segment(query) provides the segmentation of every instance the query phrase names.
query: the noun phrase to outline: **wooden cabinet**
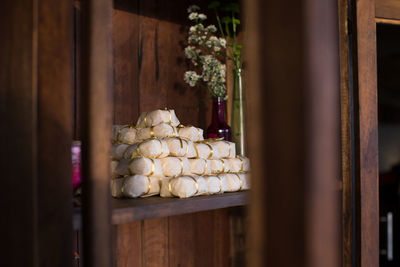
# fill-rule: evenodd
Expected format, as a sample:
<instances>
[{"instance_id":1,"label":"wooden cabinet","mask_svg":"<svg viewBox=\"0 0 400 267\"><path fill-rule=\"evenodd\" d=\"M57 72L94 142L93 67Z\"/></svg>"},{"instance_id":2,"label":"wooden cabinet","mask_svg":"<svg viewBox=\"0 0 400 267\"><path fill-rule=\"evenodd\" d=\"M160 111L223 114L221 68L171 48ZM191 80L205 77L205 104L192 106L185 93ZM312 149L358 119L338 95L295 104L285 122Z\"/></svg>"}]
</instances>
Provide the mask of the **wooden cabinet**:
<instances>
[{"instance_id":1,"label":"wooden cabinet","mask_svg":"<svg viewBox=\"0 0 400 267\"><path fill-rule=\"evenodd\" d=\"M251 266L339 266L377 266L379 260L377 86L376 55L376 22L399 24L399 4L391 0L326 1L270 1L252 0L242 1L245 12L246 81L249 121L249 145L253 168L253 194L237 193L185 200L169 199L111 200L109 192L108 157L111 124L131 123L143 111L167 107L173 108L183 123L207 127L210 114L207 92L190 88L183 83L183 72L188 67L183 55L184 42L187 30L186 1L102 0L91 1L7 0L2 4L1 15L0 74L2 129L1 133L3 182L0 193L7 200L2 202L7 214L2 235L7 240L5 266L71 266L72 226L83 229L83 257L87 266L242 266L247 252ZM83 142L84 204L82 212L71 208L71 171L70 148L73 138ZM250 202L250 243L244 241L247 211L242 208ZM205 9L208 2L202 0L197 3Z\"/></svg>"}]
</instances>

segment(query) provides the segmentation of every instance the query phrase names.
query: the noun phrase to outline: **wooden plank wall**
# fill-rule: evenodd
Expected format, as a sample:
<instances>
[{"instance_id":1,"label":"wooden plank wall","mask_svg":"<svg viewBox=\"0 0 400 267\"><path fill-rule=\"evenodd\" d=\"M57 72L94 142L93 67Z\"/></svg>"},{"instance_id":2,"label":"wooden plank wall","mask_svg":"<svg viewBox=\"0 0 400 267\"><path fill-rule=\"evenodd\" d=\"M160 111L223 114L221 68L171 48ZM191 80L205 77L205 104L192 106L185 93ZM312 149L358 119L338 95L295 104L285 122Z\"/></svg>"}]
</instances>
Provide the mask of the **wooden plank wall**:
<instances>
[{"instance_id":1,"label":"wooden plank wall","mask_svg":"<svg viewBox=\"0 0 400 267\"><path fill-rule=\"evenodd\" d=\"M1 260L1 266L70 266L72 239L72 212L71 155L72 119L71 100L72 78L71 68L72 48L72 10L69 0L56 1L42 0L9 1L2 1L0 12L0 33L2 40L0 47L0 86L1 146L4 152L1 157L2 183L0 191L1 199L1 208L7 213L0 221L2 241L2 255L8 255Z\"/></svg>"},{"instance_id":2,"label":"wooden plank wall","mask_svg":"<svg viewBox=\"0 0 400 267\"><path fill-rule=\"evenodd\" d=\"M166 107L175 109L177 116L183 124L191 124L205 128L210 122L211 112L206 91L187 86L183 80L183 75L190 65L185 61L183 51L188 29L188 23L186 9L190 2L183 0L175 1L115 0L112 17L113 31L113 66L114 86L114 109L113 120L115 124L135 123L141 112ZM230 259L230 238L229 209L223 209L192 214L153 219L124 224L113 227L115 247L114 254L115 266L121 267L126 266L228 266ZM80 32L76 31L76 67L79 71L79 48ZM79 24L79 4L75 3L76 11L75 21ZM79 124L80 111L75 108L75 124ZM80 137L79 129L75 128L75 138ZM76 86L76 97L80 87ZM80 99L76 98L74 102L78 103Z\"/></svg>"},{"instance_id":3,"label":"wooden plank wall","mask_svg":"<svg viewBox=\"0 0 400 267\"><path fill-rule=\"evenodd\" d=\"M187 1L116 1L113 15L114 37L114 123L127 123L135 120L141 112L166 107L174 109L182 123L198 125L205 129L209 115L205 110L209 107L204 105L202 99L208 97L204 93L190 87L183 83L183 74L188 66L183 57L184 42L187 32L187 27L182 26L187 22L186 13ZM229 219L227 210L219 210L192 214L175 216L148 220L115 226L116 238L116 266L120 267L127 266L227 266L229 262Z\"/></svg>"},{"instance_id":4,"label":"wooden plank wall","mask_svg":"<svg viewBox=\"0 0 400 267\"><path fill-rule=\"evenodd\" d=\"M190 66L184 57L183 51L188 28L184 26L188 23L186 9L190 2L186 1L135 1L117 0L115 4L113 15L114 39L114 100L115 104L114 115L114 123L126 123L137 119L140 112L167 107L175 109L178 116L183 124L194 124L203 128L207 126L210 116L210 110L209 105L205 105L204 101L208 99L206 92L200 89L187 86L183 81L183 74Z\"/></svg>"}]
</instances>

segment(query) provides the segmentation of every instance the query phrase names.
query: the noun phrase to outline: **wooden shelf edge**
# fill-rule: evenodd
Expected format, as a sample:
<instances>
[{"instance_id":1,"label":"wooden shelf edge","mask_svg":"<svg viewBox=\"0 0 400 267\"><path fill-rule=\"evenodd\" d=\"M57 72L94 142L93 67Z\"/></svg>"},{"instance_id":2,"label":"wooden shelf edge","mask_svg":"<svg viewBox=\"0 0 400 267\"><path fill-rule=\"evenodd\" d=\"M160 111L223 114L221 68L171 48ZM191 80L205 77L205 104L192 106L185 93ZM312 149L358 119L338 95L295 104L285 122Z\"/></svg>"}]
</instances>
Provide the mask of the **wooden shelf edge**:
<instances>
[{"instance_id":1,"label":"wooden shelf edge","mask_svg":"<svg viewBox=\"0 0 400 267\"><path fill-rule=\"evenodd\" d=\"M376 17L375 19L376 23L384 24L399 25L400 25L400 20L398 19L394 19L380 18Z\"/></svg>"},{"instance_id":2,"label":"wooden shelf edge","mask_svg":"<svg viewBox=\"0 0 400 267\"><path fill-rule=\"evenodd\" d=\"M240 192L226 193L218 195L204 196L200 196L186 199L172 198L162 198L158 196L135 199L111 199L112 213L112 224L114 225L147 219L165 217L198 212L203 211L219 209L238 206L246 206L249 202L249 191L242 191ZM81 227L81 216L80 209L76 209L73 216L73 229L78 231Z\"/></svg>"}]
</instances>

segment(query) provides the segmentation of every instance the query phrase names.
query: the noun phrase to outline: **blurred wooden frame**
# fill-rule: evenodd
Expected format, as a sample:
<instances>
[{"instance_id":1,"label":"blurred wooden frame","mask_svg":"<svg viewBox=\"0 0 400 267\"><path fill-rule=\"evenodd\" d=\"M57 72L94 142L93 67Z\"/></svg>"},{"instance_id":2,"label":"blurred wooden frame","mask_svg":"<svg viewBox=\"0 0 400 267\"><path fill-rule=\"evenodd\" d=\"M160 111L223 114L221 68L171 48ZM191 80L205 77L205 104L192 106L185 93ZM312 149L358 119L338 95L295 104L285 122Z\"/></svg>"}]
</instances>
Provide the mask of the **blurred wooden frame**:
<instances>
[{"instance_id":1,"label":"blurred wooden frame","mask_svg":"<svg viewBox=\"0 0 400 267\"><path fill-rule=\"evenodd\" d=\"M340 137L339 61L337 11L337 3L329 1L271 1L252 0L246 2L246 48L249 65L247 94L249 110L249 144L252 168L251 224L249 256L250 266L338 266L340 261L339 244L339 224L340 220L338 183L340 175L339 158Z\"/></svg>"},{"instance_id":2,"label":"blurred wooden frame","mask_svg":"<svg viewBox=\"0 0 400 267\"><path fill-rule=\"evenodd\" d=\"M249 83L250 121L249 138L253 167L252 224L250 258L252 266L270 265L289 266L338 266L340 257L342 266L379 266L378 148L377 113L375 1L371 0L347 1L341 0L337 2L338 11L331 5L307 1L303 3L267 3L254 0L247 1L248 31L247 43L249 60L251 67ZM310 191L317 195L321 184L335 188L333 181L339 178L339 165L335 165L339 144L341 148L341 191L341 213L335 214L333 208L340 202L333 197L322 200L309 195ZM336 136L341 136L341 141L335 144L336 139L321 130L314 113L327 123L322 126L334 128L341 122ZM334 236L315 234L322 229L328 231L337 228L341 220L341 253L335 250L338 241ZM312 59L314 55L335 55L340 59L340 74L334 71L337 66L334 57L326 56L323 63ZM316 144L332 148L323 158L315 148ZM322 227L320 217L333 215L331 221ZM314 246L323 240L327 241L322 250ZM335 47L331 42L339 44L340 57L335 54ZM340 105L330 105L339 95L340 88ZM338 25L339 39L335 39L334 24ZM324 175L318 175L319 166L324 166ZM322 23L324 31L317 31ZM340 76L340 86L336 82ZM314 88L315 83L322 86ZM316 209L314 201L319 202Z\"/></svg>"}]
</instances>

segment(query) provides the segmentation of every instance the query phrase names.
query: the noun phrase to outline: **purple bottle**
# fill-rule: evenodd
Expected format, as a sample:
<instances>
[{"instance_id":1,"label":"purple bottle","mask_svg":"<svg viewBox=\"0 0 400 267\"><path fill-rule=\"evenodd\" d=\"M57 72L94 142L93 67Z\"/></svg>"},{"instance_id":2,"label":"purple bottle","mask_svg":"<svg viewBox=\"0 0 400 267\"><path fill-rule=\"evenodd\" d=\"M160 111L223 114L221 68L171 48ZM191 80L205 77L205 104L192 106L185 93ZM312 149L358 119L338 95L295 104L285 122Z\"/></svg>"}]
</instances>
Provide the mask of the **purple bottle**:
<instances>
[{"instance_id":1,"label":"purple bottle","mask_svg":"<svg viewBox=\"0 0 400 267\"><path fill-rule=\"evenodd\" d=\"M212 115L212 120L211 125L207 128L206 133L206 138L219 138L223 137L225 141L231 141L231 129L227 123L226 122L226 102L223 97L219 97L217 98L213 98Z\"/></svg>"}]
</instances>

